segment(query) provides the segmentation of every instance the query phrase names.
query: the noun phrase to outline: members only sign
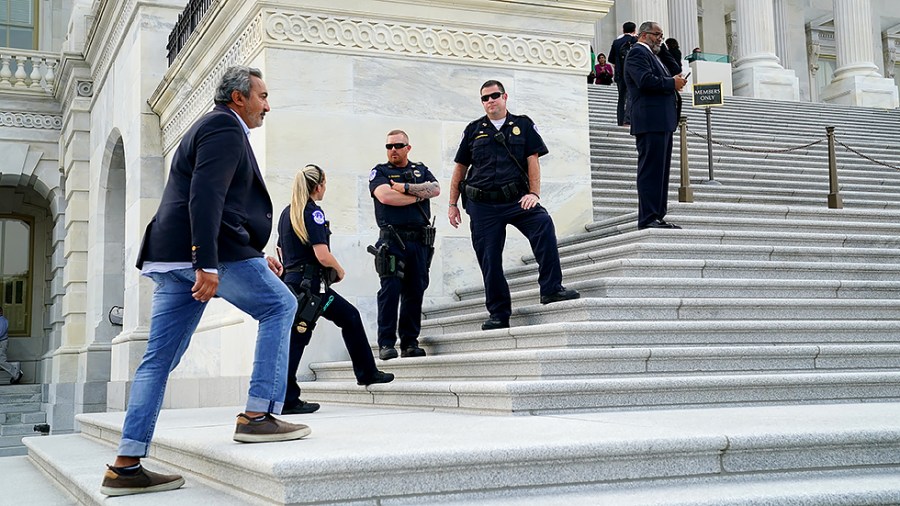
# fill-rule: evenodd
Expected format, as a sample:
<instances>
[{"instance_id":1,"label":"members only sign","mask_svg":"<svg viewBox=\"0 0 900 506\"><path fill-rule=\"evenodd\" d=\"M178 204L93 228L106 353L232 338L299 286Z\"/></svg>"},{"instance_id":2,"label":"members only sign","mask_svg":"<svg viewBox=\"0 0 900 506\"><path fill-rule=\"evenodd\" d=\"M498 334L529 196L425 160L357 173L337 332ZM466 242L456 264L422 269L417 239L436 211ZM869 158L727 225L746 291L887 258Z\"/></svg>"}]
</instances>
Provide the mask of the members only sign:
<instances>
[{"instance_id":1,"label":"members only sign","mask_svg":"<svg viewBox=\"0 0 900 506\"><path fill-rule=\"evenodd\" d=\"M723 105L722 88L722 82L717 83L699 83L693 85L693 106L695 107L718 106Z\"/></svg>"}]
</instances>

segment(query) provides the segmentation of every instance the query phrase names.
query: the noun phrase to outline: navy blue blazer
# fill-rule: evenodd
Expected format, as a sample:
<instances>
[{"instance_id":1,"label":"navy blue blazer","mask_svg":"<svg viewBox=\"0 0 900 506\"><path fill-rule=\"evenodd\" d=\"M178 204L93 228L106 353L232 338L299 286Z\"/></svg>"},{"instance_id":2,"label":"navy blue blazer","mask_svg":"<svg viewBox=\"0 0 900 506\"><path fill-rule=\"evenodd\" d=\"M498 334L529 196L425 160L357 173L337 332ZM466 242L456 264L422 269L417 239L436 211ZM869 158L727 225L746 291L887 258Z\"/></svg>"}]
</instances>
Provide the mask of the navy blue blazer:
<instances>
[{"instance_id":1,"label":"navy blue blazer","mask_svg":"<svg viewBox=\"0 0 900 506\"><path fill-rule=\"evenodd\" d=\"M619 54L623 45L630 41L634 45L637 43L637 38L630 34L624 34L626 35L616 38L612 43L609 55L607 57L608 62L613 64L614 68L614 82L624 82L624 76L622 63L619 59Z\"/></svg>"},{"instance_id":2,"label":"navy blue blazer","mask_svg":"<svg viewBox=\"0 0 900 506\"><path fill-rule=\"evenodd\" d=\"M640 44L636 44L629 53L625 67L625 80L628 92L628 103L631 122L630 133L633 135L651 132L673 132L677 125L675 80L669 74L650 49Z\"/></svg>"},{"instance_id":3,"label":"navy blue blazer","mask_svg":"<svg viewBox=\"0 0 900 506\"><path fill-rule=\"evenodd\" d=\"M147 226L137 261L138 269L147 261L166 262L191 262L194 268L217 268L220 262L236 261L263 256L262 251L270 236L272 227L272 203L247 137L237 117L226 105L216 105L214 109L195 122L181 140L173 159L168 179L157 213Z\"/></svg>"}]
</instances>

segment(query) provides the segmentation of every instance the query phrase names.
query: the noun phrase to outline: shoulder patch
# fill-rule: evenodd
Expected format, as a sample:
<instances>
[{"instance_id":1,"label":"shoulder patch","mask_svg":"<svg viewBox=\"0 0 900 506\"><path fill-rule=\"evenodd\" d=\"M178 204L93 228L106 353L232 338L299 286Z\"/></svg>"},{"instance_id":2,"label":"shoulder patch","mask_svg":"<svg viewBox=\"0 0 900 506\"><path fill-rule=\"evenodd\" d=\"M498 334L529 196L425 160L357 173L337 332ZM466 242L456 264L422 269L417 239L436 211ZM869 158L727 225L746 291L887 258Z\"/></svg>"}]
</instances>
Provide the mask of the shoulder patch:
<instances>
[{"instance_id":1,"label":"shoulder patch","mask_svg":"<svg viewBox=\"0 0 900 506\"><path fill-rule=\"evenodd\" d=\"M318 210L313 211L312 215L314 222L322 226L325 222L325 216L322 210Z\"/></svg>"},{"instance_id":2,"label":"shoulder patch","mask_svg":"<svg viewBox=\"0 0 900 506\"><path fill-rule=\"evenodd\" d=\"M369 180L370 182L374 180L374 179L377 175L377 169L373 168L370 172L369 176Z\"/></svg>"}]
</instances>

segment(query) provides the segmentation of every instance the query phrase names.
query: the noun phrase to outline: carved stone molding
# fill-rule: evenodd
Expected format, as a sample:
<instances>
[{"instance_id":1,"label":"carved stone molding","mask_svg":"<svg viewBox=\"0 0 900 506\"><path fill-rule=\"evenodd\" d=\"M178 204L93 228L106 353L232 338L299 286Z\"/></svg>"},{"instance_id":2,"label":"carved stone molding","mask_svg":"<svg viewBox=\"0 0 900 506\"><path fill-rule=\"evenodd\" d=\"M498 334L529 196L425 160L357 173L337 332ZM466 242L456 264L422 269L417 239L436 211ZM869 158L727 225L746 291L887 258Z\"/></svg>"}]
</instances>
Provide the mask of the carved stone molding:
<instances>
[{"instance_id":1,"label":"carved stone molding","mask_svg":"<svg viewBox=\"0 0 900 506\"><path fill-rule=\"evenodd\" d=\"M89 97L93 96L93 81L78 80L75 85L77 89L75 89L77 96L82 97Z\"/></svg>"},{"instance_id":2,"label":"carved stone molding","mask_svg":"<svg viewBox=\"0 0 900 506\"><path fill-rule=\"evenodd\" d=\"M310 47L385 53L406 56L418 56L432 58L459 59L469 62L508 64L576 70L580 71L587 67L589 60L589 50L585 43L578 41L469 30L440 25L405 23L394 24L369 20L266 8L263 12L266 41L271 42Z\"/></svg>"},{"instance_id":3,"label":"carved stone molding","mask_svg":"<svg viewBox=\"0 0 900 506\"><path fill-rule=\"evenodd\" d=\"M0 111L0 126L5 127L12 127L38 129L61 130L62 126L62 116L20 112L10 112Z\"/></svg>"},{"instance_id":4,"label":"carved stone molding","mask_svg":"<svg viewBox=\"0 0 900 506\"><path fill-rule=\"evenodd\" d=\"M99 59L95 60L93 79L96 81L102 81L111 63L112 57L119 46L119 42L125 29L126 25L130 22L138 0L126 0L115 17L115 26L113 26L108 36L103 39L103 46L99 48L101 52Z\"/></svg>"},{"instance_id":5,"label":"carved stone molding","mask_svg":"<svg viewBox=\"0 0 900 506\"><path fill-rule=\"evenodd\" d=\"M183 105L168 119L162 127L162 135L163 145L166 150L177 142L190 125L205 111L211 108L215 89L226 69L233 65L241 65L246 63L262 41L261 27L262 14L256 16L246 29L209 74L192 91L189 98L183 101Z\"/></svg>"}]
</instances>

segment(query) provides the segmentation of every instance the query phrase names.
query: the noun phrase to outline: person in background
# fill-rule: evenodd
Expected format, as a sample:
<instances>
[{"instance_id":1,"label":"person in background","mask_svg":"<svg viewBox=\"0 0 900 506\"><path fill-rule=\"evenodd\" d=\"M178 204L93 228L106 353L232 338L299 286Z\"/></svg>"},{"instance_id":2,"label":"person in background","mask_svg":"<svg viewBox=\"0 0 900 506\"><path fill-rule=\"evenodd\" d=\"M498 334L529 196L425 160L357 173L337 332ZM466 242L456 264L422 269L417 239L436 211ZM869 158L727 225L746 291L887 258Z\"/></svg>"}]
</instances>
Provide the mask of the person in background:
<instances>
[{"instance_id":1,"label":"person in background","mask_svg":"<svg viewBox=\"0 0 900 506\"><path fill-rule=\"evenodd\" d=\"M299 171L294 179L291 202L282 212L278 224L278 247L285 269L283 280L294 294L310 293L321 297L320 306L328 305L320 315L331 321L341 329L343 339L351 360L358 385L368 385L378 383L388 383L394 379L394 375L377 370L359 311L349 302L331 288L329 281L336 283L344 278L346 272L330 250L330 224L321 208L315 203L322 200L326 191L326 180L324 170L311 163ZM290 330L290 348L287 372L287 386L282 414L301 414L315 412L319 407L318 403L300 401L300 389L295 378L305 347L309 344L313 330L312 325L299 329L295 323Z\"/></svg>"},{"instance_id":2,"label":"person in background","mask_svg":"<svg viewBox=\"0 0 900 506\"><path fill-rule=\"evenodd\" d=\"M623 32L612 44L609 54L609 59L614 67L614 82L616 83L618 92L617 109L617 125L622 126L629 124L626 117L627 97L627 93L628 89L624 79L624 57L637 42L637 37L635 36L636 24L633 22L627 22L623 24Z\"/></svg>"},{"instance_id":3,"label":"person in background","mask_svg":"<svg viewBox=\"0 0 900 506\"><path fill-rule=\"evenodd\" d=\"M2 307L0 307L0 367L8 372L11 376L9 383L12 384L16 384L20 382L23 376L23 373L19 365L14 365L7 361L8 333L8 320L4 315Z\"/></svg>"},{"instance_id":4,"label":"person in background","mask_svg":"<svg viewBox=\"0 0 900 506\"><path fill-rule=\"evenodd\" d=\"M614 70L611 64L608 63L606 57L602 52L597 57L597 63L594 68L595 78L595 84L602 85L611 85L614 80Z\"/></svg>"}]
</instances>

